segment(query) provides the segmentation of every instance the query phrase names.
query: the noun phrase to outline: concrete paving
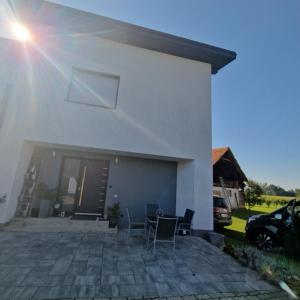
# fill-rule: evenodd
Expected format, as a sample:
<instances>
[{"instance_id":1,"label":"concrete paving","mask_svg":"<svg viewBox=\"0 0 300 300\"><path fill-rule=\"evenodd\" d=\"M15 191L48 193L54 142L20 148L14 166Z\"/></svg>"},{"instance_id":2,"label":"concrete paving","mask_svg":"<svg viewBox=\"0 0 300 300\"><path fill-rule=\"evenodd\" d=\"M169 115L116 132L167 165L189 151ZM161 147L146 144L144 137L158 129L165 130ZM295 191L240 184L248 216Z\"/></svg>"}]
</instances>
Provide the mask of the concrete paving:
<instances>
[{"instance_id":1,"label":"concrete paving","mask_svg":"<svg viewBox=\"0 0 300 300\"><path fill-rule=\"evenodd\" d=\"M82 298L93 299L109 297L123 297L136 298L199 295L206 295L220 293L247 293L276 292L275 288L259 278L256 273L240 265L233 259L201 238L193 237L178 237L175 252L171 249L170 245L159 245L155 255L151 250L146 248L145 241L142 235L126 239L126 232L121 232L117 234L93 233L48 233L6 232L0 231L0 299L67 299Z\"/></svg>"}]
</instances>

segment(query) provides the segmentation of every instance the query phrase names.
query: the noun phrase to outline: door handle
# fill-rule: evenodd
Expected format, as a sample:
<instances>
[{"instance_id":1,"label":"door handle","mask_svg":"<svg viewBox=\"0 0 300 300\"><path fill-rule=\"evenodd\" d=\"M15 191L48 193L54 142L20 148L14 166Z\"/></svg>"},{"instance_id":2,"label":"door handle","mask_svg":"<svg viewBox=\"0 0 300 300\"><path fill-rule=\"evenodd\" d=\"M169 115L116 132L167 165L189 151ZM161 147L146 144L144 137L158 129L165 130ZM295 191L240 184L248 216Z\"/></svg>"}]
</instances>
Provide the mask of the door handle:
<instances>
[{"instance_id":1,"label":"door handle","mask_svg":"<svg viewBox=\"0 0 300 300\"><path fill-rule=\"evenodd\" d=\"M78 206L81 206L83 193L84 183L85 185L86 170L86 168L88 167L84 166L83 178L82 179L80 190L80 196L78 204Z\"/></svg>"}]
</instances>

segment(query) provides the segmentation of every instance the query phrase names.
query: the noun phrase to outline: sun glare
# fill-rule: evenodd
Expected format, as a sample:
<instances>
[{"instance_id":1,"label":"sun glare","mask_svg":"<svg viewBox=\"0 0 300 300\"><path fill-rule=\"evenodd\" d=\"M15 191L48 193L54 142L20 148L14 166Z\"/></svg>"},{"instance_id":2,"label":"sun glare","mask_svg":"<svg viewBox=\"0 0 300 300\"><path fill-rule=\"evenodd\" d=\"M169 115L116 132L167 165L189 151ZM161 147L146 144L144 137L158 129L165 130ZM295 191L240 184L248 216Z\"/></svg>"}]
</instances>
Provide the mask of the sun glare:
<instances>
[{"instance_id":1,"label":"sun glare","mask_svg":"<svg viewBox=\"0 0 300 300\"><path fill-rule=\"evenodd\" d=\"M12 30L14 34L17 39L23 42L26 42L31 40L31 35L29 31L26 27L21 24L17 23L16 23L12 25Z\"/></svg>"}]
</instances>

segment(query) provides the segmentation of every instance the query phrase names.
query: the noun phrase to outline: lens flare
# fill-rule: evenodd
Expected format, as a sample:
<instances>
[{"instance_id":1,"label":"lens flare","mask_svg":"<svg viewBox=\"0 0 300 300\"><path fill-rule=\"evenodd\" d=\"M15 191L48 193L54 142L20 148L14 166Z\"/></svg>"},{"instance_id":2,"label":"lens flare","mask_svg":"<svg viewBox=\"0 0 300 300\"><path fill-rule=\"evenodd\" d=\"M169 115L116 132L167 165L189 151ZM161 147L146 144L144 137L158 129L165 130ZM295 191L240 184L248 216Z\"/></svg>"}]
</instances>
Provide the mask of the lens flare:
<instances>
[{"instance_id":1,"label":"lens flare","mask_svg":"<svg viewBox=\"0 0 300 300\"><path fill-rule=\"evenodd\" d=\"M12 25L12 30L14 34L17 39L23 42L26 42L31 40L31 35L29 31L26 27L21 24L17 23L13 24Z\"/></svg>"}]
</instances>

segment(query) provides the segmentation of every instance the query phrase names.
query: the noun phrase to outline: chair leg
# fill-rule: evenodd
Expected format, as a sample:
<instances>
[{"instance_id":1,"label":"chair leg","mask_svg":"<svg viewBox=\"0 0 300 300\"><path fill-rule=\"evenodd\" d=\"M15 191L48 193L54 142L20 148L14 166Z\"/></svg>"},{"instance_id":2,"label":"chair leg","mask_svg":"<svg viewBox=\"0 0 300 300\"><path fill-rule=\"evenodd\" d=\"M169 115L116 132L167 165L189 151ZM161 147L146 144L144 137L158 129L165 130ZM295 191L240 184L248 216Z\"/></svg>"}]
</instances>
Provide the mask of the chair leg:
<instances>
[{"instance_id":1,"label":"chair leg","mask_svg":"<svg viewBox=\"0 0 300 300\"><path fill-rule=\"evenodd\" d=\"M128 227L127 236L127 241L129 239L131 230L131 226Z\"/></svg>"},{"instance_id":2,"label":"chair leg","mask_svg":"<svg viewBox=\"0 0 300 300\"><path fill-rule=\"evenodd\" d=\"M149 226L148 230L147 243L147 249L149 247L150 237L150 230L151 230Z\"/></svg>"},{"instance_id":3,"label":"chair leg","mask_svg":"<svg viewBox=\"0 0 300 300\"><path fill-rule=\"evenodd\" d=\"M154 240L153 253L155 256L156 252L156 241Z\"/></svg>"},{"instance_id":4,"label":"chair leg","mask_svg":"<svg viewBox=\"0 0 300 300\"><path fill-rule=\"evenodd\" d=\"M145 222L144 227L144 234L146 241L147 239L147 225Z\"/></svg>"}]
</instances>

